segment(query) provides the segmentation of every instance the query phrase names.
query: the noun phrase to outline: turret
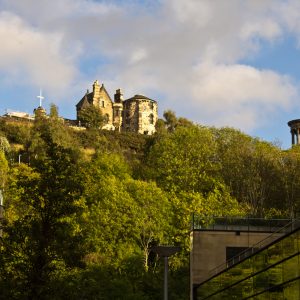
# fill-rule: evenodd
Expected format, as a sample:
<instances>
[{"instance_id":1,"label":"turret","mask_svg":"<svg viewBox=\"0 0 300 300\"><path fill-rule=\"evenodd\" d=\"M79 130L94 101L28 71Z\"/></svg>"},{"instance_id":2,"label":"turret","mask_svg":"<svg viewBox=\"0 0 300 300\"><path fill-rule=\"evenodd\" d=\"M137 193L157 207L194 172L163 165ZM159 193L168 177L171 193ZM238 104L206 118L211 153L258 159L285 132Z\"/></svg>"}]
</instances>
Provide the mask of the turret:
<instances>
[{"instance_id":1,"label":"turret","mask_svg":"<svg viewBox=\"0 0 300 300\"><path fill-rule=\"evenodd\" d=\"M290 127L291 136L292 140L292 145L298 144L299 146L300 142L300 119L296 119L288 122L288 126Z\"/></svg>"}]
</instances>

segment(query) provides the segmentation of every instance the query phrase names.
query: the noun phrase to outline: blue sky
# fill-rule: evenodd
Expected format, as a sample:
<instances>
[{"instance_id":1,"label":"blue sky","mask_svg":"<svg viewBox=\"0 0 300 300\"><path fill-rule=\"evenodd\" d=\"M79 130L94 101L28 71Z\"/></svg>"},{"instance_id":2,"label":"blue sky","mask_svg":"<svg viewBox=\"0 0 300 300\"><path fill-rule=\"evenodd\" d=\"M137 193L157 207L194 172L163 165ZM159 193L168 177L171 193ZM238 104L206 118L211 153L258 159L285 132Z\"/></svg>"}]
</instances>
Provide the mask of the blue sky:
<instances>
[{"instance_id":1,"label":"blue sky","mask_svg":"<svg viewBox=\"0 0 300 300\"><path fill-rule=\"evenodd\" d=\"M182 116L201 124L219 127L226 126L234 127L264 140L280 142L283 148L291 147L288 120L300 118L300 0L294 0L134 0L99 1L87 0L0 0L0 38L2 42L0 50L0 114L4 114L6 109L30 112L40 103L36 97L42 87L45 98L44 105L47 110L51 102L57 104L61 115L70 118L75 118L75 106L87 89L91 90L93 81L97 79L105 85L112 97L116 88L122 88L126 99L135 94L144 94L158 101L160 116L166 108L175 111L178 116Z\"/></svg>"}]
</instances>

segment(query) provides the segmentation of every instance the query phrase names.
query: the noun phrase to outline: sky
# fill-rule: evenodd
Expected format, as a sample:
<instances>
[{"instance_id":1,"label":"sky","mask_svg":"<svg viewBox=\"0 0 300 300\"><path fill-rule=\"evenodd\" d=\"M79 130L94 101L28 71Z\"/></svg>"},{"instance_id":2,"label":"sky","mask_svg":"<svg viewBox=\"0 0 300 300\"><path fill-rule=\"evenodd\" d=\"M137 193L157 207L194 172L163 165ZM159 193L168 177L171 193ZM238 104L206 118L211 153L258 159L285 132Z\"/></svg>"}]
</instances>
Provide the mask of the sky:
<instances>
[{"instance_id":1,"label":"sky","mask_svg":"<svg viewBox=\"0 0 300 300\"><path fill-rule=\"evenodd\" d=\"M31 113L39 104L38 94L41 88L45 97L43 105L47 110L52 102L59 107L59 114L67 118L76 118L75 106L96 79L103 83L111 96L119 87L123 90L125 99L137 94L143 94L158 101L160 117L168 109L173 110L177 116L185 117L201 125L220 127L229 126L266 141L274 142L284 149L290 148L291 138L287 121L300 118L300 0L104 0L0 0L0 115L4 114L6 109Z\"/></svg>"}]
</instances>

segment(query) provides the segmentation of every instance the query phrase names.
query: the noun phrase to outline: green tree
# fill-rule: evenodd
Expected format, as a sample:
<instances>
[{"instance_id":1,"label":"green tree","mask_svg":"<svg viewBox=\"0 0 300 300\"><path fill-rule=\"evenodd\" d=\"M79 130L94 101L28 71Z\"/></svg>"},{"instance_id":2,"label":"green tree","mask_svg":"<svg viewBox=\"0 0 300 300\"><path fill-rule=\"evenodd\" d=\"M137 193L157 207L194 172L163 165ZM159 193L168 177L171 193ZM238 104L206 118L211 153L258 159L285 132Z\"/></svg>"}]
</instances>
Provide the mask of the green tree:
<instances>
[{"instance_id":1,"label":"green tree","mask_svg":"<svg viewBox=\"0 0 300 300\"><path fill-rule=\"evenodd\" d=\"M281 151L281 172L280 177L284 191L284 197L283 197L285 201L281 201L281 206L288 212L290 217L293 218L298 217L300 210L300 146L295 146L290 149L286 151Z\"/></svg>"},{"instance_id":2,"label":"green tree","mask_svg":"<svg viewBox=\"0 0 300 300\"><path fill-rule=\"evenodd\" d=\"M4 236L1 242L1 285L3 289L3 299L11 298L22 299L44 299L49 292L49 282L54 279L57 273L81 264L81 256L85 254L81 244L82 237L80 229L75 221L81 214L83 206L81 195L83 190L78 151L64 146L65 141L60 141L61 145L55 143L57 136L51 134L50 124L45 118L44 122L40 119L33 129L33 139L42 142L42 155L38 152L36 147L32 147L32 152L31 167L23 165L16 166L11 174L10 181L6 195L9 219L4 229Z\"/></svg>"},{"instance_id":3,"label":"green tree","mask_svg":"<svg viewBox=\"0 0 300 300\"><path fill-rule=\"evenodd\" d=\"M71 149L75 151L73 152L79 154L79 148L78 143L76 139L72 130L68 126L64 124L62 120L54 118L47 118L44 117L35 119L34 125L31 130L31 136L29 141L25 145L25 151L30 157L30 161L31 165L39 166L43 165L44 160L46 160L49 153L49 150L53 145L61 147L64 149Z\"/></svg>"},{"instance_id":4,"label":"green tree","mask_svg":"<svg viewBox=\"0 0 300 300\"><path fill-rule=\"evenodd\" d=\"M149 174L158 184L163 189L169 191L194 191L206 193L213 189L216 180L215 175L220 166L216 160L215 151L216 153L216 144L213 135L208 128L197 126L190 127L180 127L174 132L159 139L150 150L149 154L147 158L147 163L150 169Z\"/></svg>"},{"instance_id":5,"label":"green tree","mask_svg":"<svg viewBox=\"0 0 300 300\"><path fill-rule=\"evenodd\" d=\"M58 119L59 118L58 107L54 104L52 103L50 106L50 115L49 113L50 118Z\"/></svg>"},{"instance_id":6,"label":"green tree","mask_svg":"<svg viewBox=\"0 0 300 300\"><path fill-rule=\"evenodd\" d=\"M177 125L177 118L174 112L170 110L166 110L163 115L165 119L165 123L167 128L169 132L173 132L175 129Z\"/></svg>"},{"instance_id":7,"label":"green tree","mask_svg":"<svg viewBox=\"0 0 300 300\"><path fill-rule=\"evenodd\" d=\"M98 155L90 164L87 174L85 174L86 186L86 191L85 195L88 206L88 213L86 219L87 236L90 244L91 254L87 259L97 261L108 261L117 268L123 265L123 260L128 258L137 254L140 256L140 261L144 260L144 270L148 271L148 259L151 243L166 240L166 233L169 227L168 217L169 213L169 204L168 199L163 191L157 187L155 183L148 183L132 179L127 165L122 157L116 154L104 154Z\"/></svg>"},{"instance_id":8,"label":"green tree","mask_svg":"<svg viewBox=\"0 0 300 300\"><path fill-rule=\"evenodd\" d=\"M155 243L166 243L171 241L171 226L172 215L170 203L167 195L152 182L149 183L136 180L127 180L124 184L133 201L135 215L134 216L134 228L133 232L137 243L143 251L144 263L144 268L147 272L149 268L149 256L151 248Z\"/></svg>"},{"instance_id":9,"label":"green tree","mask_svg":"<svg viewBox=\"0 0 300 300\"><path fill-rule=\"evenodd\" d=\"M10 148L10 145L6 137L2 136L0 136L0 151L8 153L6 152L9 152Z\"/></svg>"},{"instance_id":10,"label":"green tree","mask_svg":"<svg viewBox=\"0 0 300 300\"><path fill-rule=\"evenodd\" d=\"M214 131L218 145L217 150L217 158L220 163L220 174L226 184L230 189L232 194L239 202L248 204L249 208L249 213L256 216L263 216L266 209L273 207L280 207L283 196L282 189L278 183L281 181L280 176L280 149L269 143L261 141L244 134L237 130L229 128L222 128Z\"/></svg>"},{"instance_id":11,"label":"green tree","mask_svg":"<svg viewBox=\"0 0 300 300\"><path fill-rule=\"evenodd\" d=\"M5 156L4 152L0 150L0 189L1 191L4 187L7 179L8 169L9 171L8 163Z\"/></svg>"},{"instance_id":12,"label":"green tree","mask_svg":"<svg viewBox=\"0 0 300 300\"><path fill-rule=\"evenodd\" d=\"M105 115L104 117L100 109L93 105L91 105L83 109L79 112L78 118L82 125L88 128L96 129L101 128L101 127L105 122Z\"/></svg>"}]
</instances>

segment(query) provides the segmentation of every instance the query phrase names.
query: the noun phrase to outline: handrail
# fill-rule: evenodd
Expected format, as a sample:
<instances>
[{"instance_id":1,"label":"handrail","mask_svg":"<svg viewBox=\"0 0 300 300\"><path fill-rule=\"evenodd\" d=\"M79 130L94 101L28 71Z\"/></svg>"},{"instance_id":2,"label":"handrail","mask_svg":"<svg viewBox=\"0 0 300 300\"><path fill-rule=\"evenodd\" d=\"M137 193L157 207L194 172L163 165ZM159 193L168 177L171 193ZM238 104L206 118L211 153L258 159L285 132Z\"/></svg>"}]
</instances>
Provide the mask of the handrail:
<instances>
[{"instance_id":1,"label":"handrail","mask_svg":"<svg viewBox=\"0 0 300 300\"><path fill-rule=\"evenodd\" d=\"M241 252L237 255L218 266L211 270L209 272L205 279L201 282L207 281L206 280L230 267L260 250L262 248L270 243L270 239L275 235L282 232L287 233L291 232L296 229L300 227L300 221L299 219L295 219L283 227L276 231L275 231L268 236L262 240L243 251ZM289 228L289 230L285 231L286 228ZM276 240L276 238L271 241L272 242ZM268 241L267 243L265 242Z\"/></svg>"}]
</instances>

